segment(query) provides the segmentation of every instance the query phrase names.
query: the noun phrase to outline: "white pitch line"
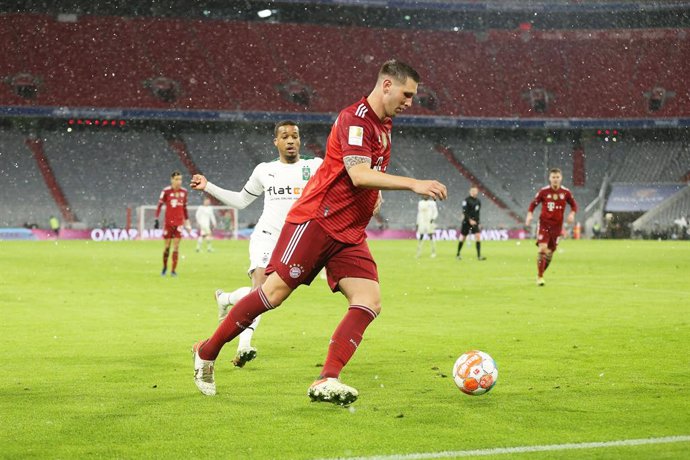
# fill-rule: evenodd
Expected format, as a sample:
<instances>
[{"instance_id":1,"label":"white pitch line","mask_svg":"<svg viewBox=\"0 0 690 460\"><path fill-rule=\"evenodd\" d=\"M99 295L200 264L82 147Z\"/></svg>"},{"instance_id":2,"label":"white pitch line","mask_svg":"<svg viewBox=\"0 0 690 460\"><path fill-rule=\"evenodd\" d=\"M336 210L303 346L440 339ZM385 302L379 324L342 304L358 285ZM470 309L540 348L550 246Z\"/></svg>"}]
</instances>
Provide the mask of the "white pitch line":
<instances>
[{"instance_id":1,"label":"white pitch line","mask_svg":"<svg viewBox=\"0 0 690 460\"><path fill-rule=\"evenodd\" d=\"M636 446L655 444L662 444L690 442L690 435L680 435L664 437L597 442L542 445L484 449L472 450L419 453L387 455L360 457L342 457L334 460L413 460L462 457L482 456L525 453L537 452L570 450Z\"/></svg>"}]
</instances>

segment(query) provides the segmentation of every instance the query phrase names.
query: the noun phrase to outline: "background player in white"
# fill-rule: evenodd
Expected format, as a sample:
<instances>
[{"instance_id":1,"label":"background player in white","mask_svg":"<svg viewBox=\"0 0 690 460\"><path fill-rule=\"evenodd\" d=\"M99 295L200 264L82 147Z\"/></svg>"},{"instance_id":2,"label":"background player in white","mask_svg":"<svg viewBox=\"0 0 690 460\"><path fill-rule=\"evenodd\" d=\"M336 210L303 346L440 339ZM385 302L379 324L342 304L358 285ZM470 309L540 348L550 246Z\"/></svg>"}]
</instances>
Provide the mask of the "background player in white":
<instances>
[{"instance_id":1,"label":"background player in white","mask_svg":"<svg viewBox=\"0 0 690 460\"><path fill-rule=\"evenodd\" d=\"M211 183L203 175L195 175L192 179L196 190L203 190L227 205L240 209L244 209L264 193L264 206L262 214L251 236L249 245L250 263L248 272L252 280L252 288L244 287L231 292L216 290L216 297L220 322L227 316L228 307L235 304L252 290L258 288L266 279L265 271L289 210L294 202L300 197L305 186L322 162L321 158L305 159L300 158L300 135L297 123L290 121L283 121L276 124L274 142L279 154L279 159L258 164L241 192L236 192L225 190ZM255 358L257 351L251 344L253 333L258 325L260 317L259 317L240 335L237 353L233 361L235 366L242 367L249 361Z\"/></svg>"},{"instance_id":2,"label":"background player in white","mask_svg":"<svg viewBox=\"0 0 690 460\"><path fill-rule=\"evenodd\" d=\"M418 259L421 255L423 240L425 235L429 236L431 247L431 257L436 257L435 226L435 221L438 216L438 209L435 201L426 197L419 201L418 204L417 220L416 222L418 239L417 250Z\"/></svg>"},{"instance_id":3,"label":"background player in white","mask_svg":"<svg viewBox=\"0 0 690 460\"><path fill-rule=\"evenodd\" d=\"M208 253L213 251L212 244L213 236L212 231L217 225L216 217L212 207L211 206L211 201L209 197L204 197L202 205L198 207L195 216L196 221L199 228L199 237L198 237L196 250L198 253L201 249L202 243L205 239Z\"/></svg>"}]
</instances>

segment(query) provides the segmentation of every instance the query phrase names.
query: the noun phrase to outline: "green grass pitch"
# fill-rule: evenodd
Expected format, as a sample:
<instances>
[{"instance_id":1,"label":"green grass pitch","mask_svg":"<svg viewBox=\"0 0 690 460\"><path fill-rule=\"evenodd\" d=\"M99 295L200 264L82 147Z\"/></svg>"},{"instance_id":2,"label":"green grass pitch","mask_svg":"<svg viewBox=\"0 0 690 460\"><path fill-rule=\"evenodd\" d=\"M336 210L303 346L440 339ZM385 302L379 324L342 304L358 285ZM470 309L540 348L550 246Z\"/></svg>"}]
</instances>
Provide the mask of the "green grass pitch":
<instances>
[{"instance_id":1,"label":"green grass pitch","mask_svg":"<svg viewBox=\"0 0 690 460\"><path fill-rule=\"evenodd\" d=\"M690 435L690 246L687 242L565 241L546 275L547 287L535 287L535 248L532 242L484 242L485 263L476 261L472 244L463 248L464 261L454 260L455 243L439 243L439 257L415 259L415 241L371 241L381 276L383 310L341 378L360 390L360 399L350 409L308 402L306 391L323 362L329 337L346 309L344 297L331 294L323 280L302 288L279 309L266 315L254 338L260 356L244 369L234 369L230 363L236 344L229 344L218 359L216 377L219 395L205 398L194 388L190 345L211 334L216 325L215 289L246 286L247 241L216 242L217 253L194 253L192 242L183 241L178 279L159 277L162 242L0 242L0 352L0 458L307 458L382 455ZM459 392L450 375L456 357L474 347L490 353L498 363L500 375L496 387L487 395L472 398ZM526 454L510 458L689 458L690 443Z\"/></svg>"}]
</instances>

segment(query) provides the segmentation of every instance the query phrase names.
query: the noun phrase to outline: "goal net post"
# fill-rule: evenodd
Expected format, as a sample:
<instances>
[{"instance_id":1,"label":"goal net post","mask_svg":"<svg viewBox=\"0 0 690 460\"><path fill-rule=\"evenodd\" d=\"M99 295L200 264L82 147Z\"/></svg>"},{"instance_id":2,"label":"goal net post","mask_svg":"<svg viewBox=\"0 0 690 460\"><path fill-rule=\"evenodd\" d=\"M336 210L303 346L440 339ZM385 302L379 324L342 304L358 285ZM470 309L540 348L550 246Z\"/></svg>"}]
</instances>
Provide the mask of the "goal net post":
<instances>
[{"instance_id":1,"label":"goal net post","mask_svg":"<svg viewBox=\"0 0 690 460\"><path fill-rule=\"evenodd\" d=\"M216 226L213 231L214 238L238 239L238 209L227 206L209 206L214 212L216 219ZM164 222L164 209L162 212L159 220L160 226L159 230L154 230L156 205L141 205L136 208L136 226L139 239L158 239L162 238ZM189 219L192 229L192 233L183 228L182 233L184 238L196 238L199 234L199 226L195 219L196 211L200 206L195 205L191 206L187 206Z\"/></svg>"}]
</instances>

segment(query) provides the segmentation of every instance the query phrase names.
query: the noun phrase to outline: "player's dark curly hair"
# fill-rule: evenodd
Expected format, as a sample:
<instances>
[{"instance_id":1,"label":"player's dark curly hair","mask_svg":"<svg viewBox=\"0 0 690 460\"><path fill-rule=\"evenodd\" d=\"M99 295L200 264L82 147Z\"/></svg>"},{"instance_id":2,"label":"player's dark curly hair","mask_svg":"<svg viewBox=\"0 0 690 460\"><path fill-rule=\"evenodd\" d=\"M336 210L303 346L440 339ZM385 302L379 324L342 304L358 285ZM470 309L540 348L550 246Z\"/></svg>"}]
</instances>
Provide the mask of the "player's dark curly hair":
<instances>
[{"instance_id":1,"label":"player's dark curly hair","mask_svg":"<svg viewBox=\"0 0 690 460\"><path fill-rule=\"evenodd\" d=\"M277 138L278 134L279 128L285 126L294 126L299 128L299 126L297 122L290 120L284 120L279 122L275 125L274 132L275 137Z\"/></svg>"},{"instance_id":2,"label":"player's dark curly hair","mask_svg":"<svg viewBox=\"0 0 690 460\"><path fill-rule=\"evenodd\" d=\"M420 76L418 72L408 64L394 59L384 62L379 71L379 78L384 75L395 78L398 82L404 83L408 78L412 78L415 82L420 83Z\"/></svg>"},{"instance_id":3,"label":"player's dark curly hair","mask_svg":"<svg viewBox=\"0 0 690 460\"><path fill-rule=\"evenodd\" d=\"M182 176L181 172L176 170L177 171L173 171L171 175L171 179L172 178L179 176Z\"/></svg>"}]
</instances>

